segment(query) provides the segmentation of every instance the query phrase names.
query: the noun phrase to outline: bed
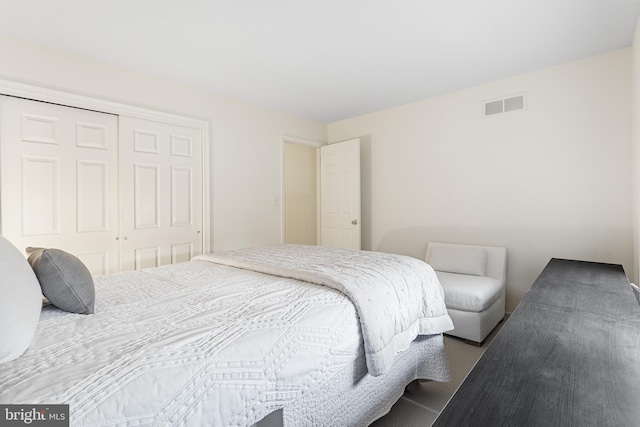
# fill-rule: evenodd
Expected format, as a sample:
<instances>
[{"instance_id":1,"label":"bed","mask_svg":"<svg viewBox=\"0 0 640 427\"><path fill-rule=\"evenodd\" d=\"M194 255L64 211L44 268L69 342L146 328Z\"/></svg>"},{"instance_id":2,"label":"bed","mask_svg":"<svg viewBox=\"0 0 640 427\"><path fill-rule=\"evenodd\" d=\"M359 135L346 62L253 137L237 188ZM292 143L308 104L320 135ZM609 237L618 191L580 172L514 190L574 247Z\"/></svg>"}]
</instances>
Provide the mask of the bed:
<instances>
[{"instance_id":1,"label":"bed","mask_svg":"<svg viewBox=\"0 0 640 427\"><path fill-rule=\"evenodd\" d=\"M441 334L453 327L445 309L443 292L432 269L424 262L400 255L296 245L276 245L200 256L189 262L95 278L95 306L92 314L69 313L49 304L42 307L29 348L16 359L0 364L0 404L69 404L71 426L137 425L252 426L367 425L387 412L406 387L414 379L449 380L449 373Z\"/></svg>"}]
</instances>

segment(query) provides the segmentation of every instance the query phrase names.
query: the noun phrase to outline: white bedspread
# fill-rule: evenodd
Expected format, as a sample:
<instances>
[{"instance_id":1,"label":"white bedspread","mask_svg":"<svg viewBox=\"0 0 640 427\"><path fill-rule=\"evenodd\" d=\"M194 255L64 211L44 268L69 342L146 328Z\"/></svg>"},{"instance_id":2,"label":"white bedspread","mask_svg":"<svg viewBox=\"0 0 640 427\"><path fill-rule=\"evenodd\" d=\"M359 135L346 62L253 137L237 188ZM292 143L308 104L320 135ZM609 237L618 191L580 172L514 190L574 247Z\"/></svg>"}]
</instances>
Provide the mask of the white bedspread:
<instances>
[{"instance_id":1,"label":"white bedspread","mask_svg":"<svg viewBox=\"0 0 640 427\"><path fill-rule=\"evenodd\" d=\"M343 293L351 299L357 309L363 336L368 370L371 375L381 375L390 368L397 353L406 349L417 336L436 334L453 329L453 325L445 307L443 290L433 269L423 261L406 256L377 252L359 251L325 247L297 245L276 245L231 251L218 254L208 254L194 258L283 277L293 278L330 287Z\"/></svg>"},{"instance_id":2,"label":"white bedspread","mask_svg":"<svg viewBox=\"0 0 640 427\"><path fill-rule=\"evenodd\" d=\"M19 359L0 365L0 404L40 404L65 403L70 405L71 426L250 426L271 412L302 396L305 392L327 382L329 378L362 355L362 343L356 311L352 303L341 293L325 287L209 263L196 261L96 278L96 313L91 315L67 313L50 306L44 308L32 346Z\"/></svg>"},{"instance_id":3,"label":"white bedspread","mask_svg":"<svg viewBox=\"0 0 640 427\"><path fill-rule=\"evenodd\" d=\"M342 293L329 287L203 261L184 263L96 278L96 313L91 315L67 313L52 306L44 307L32 345L22 357L0 365L0 404L69 404L71 426L250 426L279 408L305 408L294 403L319 400L313 390L330 393L326 386L334 383L336 373L349 373L362 357L364 349L359 317L353 302ZM421 307L417 322L413 317L415 299L421 301L428 291L407 279L414 275L428 274L429 268L419 267L408 276L399 273L396 263L416 264L410 258L360 253L378 266L358 267L347 252L332 251L334 257L317 256L309 263L326 270L320 277L329 285L342 276L351 277L371 300L357 303L362 306L382 304L372 290L383 286L377 282L393 278L401 283L397 289L385 288L384 304L391 303L378 314L362 314L374 322L366 328L368 334L385 334L387 329L410 332L402 338L424 331L439 332L431 319L437 319L437 307ZM433 371L422 369L426 378L445 380L443 352L438 351ZM287 247L290 255L305 252L305 248ZM402 366L398 379L407 368L414 378L418 369ZM365 380L386 384L384 375ZM351 375L341 381L366 382ZM368 394L360 400L360 407L371 400ZM385 346L372 348L374 352L386 351ZM346 293L359 293L345 285ZM431 360L424 360L423 368L432 365Z\"/></svg>"}]
</instances>

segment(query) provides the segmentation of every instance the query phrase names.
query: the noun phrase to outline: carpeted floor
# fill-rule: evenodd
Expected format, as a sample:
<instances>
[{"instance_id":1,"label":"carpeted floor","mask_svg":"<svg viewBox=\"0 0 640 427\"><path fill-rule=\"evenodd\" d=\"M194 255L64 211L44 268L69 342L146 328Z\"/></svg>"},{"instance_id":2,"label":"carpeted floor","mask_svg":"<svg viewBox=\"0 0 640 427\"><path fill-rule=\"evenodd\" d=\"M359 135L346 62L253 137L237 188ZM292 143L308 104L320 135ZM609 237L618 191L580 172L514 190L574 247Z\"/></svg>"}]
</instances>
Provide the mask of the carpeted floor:
<instances>
[{"instance_id":1,"label":"carpeted floor","mask_svg":"<svg viewBox=\"0 0 640 427\"><path fill-rule=\"evenodd\" d=\"M421 382L415 381L408 386L406 391L387 415L373 423L370 427L429 427L435 420L437 416L485 350L503 324L504 319L487 338L481 347L474 346L456 338L445 336L445 347L452 375L452 380L446 383L432 382Z\"/></svg>"}]
</instances>

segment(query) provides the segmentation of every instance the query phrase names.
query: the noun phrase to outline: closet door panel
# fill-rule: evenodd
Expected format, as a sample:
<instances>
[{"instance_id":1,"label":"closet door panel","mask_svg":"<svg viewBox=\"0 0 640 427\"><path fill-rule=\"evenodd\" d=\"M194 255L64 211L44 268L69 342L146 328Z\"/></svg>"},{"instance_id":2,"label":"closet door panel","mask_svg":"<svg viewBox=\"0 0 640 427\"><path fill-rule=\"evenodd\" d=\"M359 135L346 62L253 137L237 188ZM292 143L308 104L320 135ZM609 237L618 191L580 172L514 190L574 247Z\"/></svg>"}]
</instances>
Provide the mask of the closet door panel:
<instances>
[{"instance_id":1,"label":"closet door panel","mask_svg":"<svg viewBox=\"0 0 640 427\"><path fill-rule=\"evenodd\" d=\"M148 228L160 228L160 212L161 208L160 191L160 164L134 164L134 175L133 179L134 195L134 229L138 230Z\"/></svg>"},{"instance_id":2,"label":"closet door panel","mask_svg":"<svg viewBox=\"0 0 640 427\"><path fill-rule=\"evenodd\" d=\"M118 271L118 146L118 117L113 115L0 95L0 122L1 220L2 234L22 251L28 246L58 248L77 255L89 268L93 274L106 274Z\"/></svg>"},{"instance_id":3,"label":"closet door panel","mask_svg":"<svg viewBox=\"0 0 640 427\"><path fill-rule=\"evenodd\" d=\"M193 225L193 181L192 176L193 172L192 168L180 167L171 167L171 225L174 227L189 226Z\"/></svg>"},{"instance_id":4,"label":"closet door panel","mask_svg":"<svg viewBox=\"0 0 640 427\"><path fill-rule=\"evenodd\" d=\"M21 215L16 217L16 225L21 223L21 237L26 238L60 234L59 208L60 204L59 177L59 159L42 157L22 156L21 191L22 203L15 212ZM18 236L17 227L8 224L5 237L13 232ZM7 214L8 216L10 205L3 205ZM11 190L7 188L7 197L11 197Z\"/></svg>"},{"instance_id":5,"label":"closet door panel","mask_svg":"<svg viewBox=\"0 0 640 427\"><path fill-rule=\"evenodd\" d=\"M183 244L175 244L171 246L172 254L171 252L172 259L172 263L184 262L188 261L195 255L193 251L193 243L187 243Z\"/></svg>"},{"instance_id":6,"label":"closet door panel","mask_svg":"<svg viewBox=\"0 0 640 427\"><path fill-rule=\"evenodd\" d=\"M197 254L201 254L203 246L202 237L202 131L198 129L121 116L120 123L121 209L121 270L131 270L187 261Z\"/></svg>"},{"instance_id":7,"label":"closet door panel","mask_svg":"<svg viewBox=\"0 0 640 427\"><path fill-rule=\"evenodd\" d=\"M84 161L77 161L76 167L77 175L77 228L78 232L93 232L106 231L108 228L109 195L108 180L108 174L109 166L106 162Z\"/></svg>"}]
</instances>

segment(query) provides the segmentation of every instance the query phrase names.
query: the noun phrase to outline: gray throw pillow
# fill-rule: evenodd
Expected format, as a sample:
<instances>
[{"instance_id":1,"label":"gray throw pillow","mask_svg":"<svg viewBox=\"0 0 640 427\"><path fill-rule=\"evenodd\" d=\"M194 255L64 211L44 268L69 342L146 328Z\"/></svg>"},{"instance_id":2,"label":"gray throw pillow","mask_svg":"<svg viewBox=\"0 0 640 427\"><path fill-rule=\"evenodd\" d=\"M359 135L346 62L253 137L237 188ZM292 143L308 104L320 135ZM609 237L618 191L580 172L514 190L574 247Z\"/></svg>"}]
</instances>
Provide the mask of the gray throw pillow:
<instances>
[{"instance_id":1,"label":"gray throw pillow","mask_svg":"<svg viewBox=\"0 0 640 427\"><path fill-rule=\"evenodd\" d=\"M94 312L95 292L93 279L88 269L77 257L58 249L34 248L30 247L25 250L29 254L28 259L37 277L44 295L52 304L65 311L83 314L90 314Z\"/></svg>"},{"instance_id":2,"label":"gray throw pillow","mask_svg":"<svg viewBox=\"0 0 640 427\"><path fill-rule=\"evenodd\" d=\"M42 306L42 293L36 277L28 262L18 249L0 235L0 273L2 277L0 281L0 364L13 360L19 357L29 348L37 328Z\"/></svg>"}]
</instances>

